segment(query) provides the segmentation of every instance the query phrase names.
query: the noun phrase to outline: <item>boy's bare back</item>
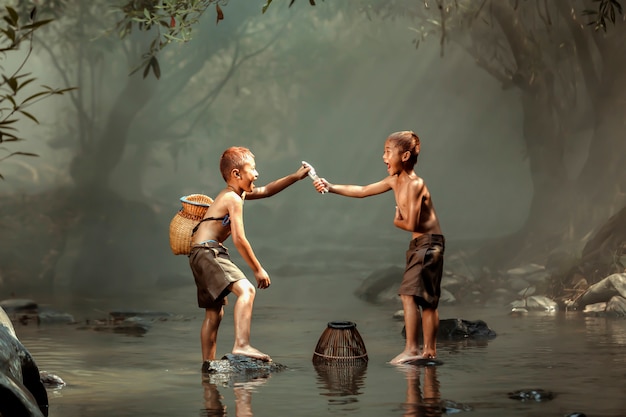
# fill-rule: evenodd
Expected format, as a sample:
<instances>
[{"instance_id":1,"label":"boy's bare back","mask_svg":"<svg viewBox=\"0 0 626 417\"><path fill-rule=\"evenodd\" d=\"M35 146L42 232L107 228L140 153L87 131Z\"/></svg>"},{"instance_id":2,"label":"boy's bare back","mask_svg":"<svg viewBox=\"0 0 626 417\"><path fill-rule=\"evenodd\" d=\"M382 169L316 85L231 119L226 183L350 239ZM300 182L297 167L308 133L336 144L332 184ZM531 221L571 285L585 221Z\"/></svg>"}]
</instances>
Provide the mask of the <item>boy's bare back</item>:
<instances>
[{"instance_id":1,"label":"boy's bare back","mask_svg":"<svg viewBox=\"0 0 626 417\"><path fill-rule=\"evenodd\" d=\"M204 217L206 219L212 218L218 220L211 220L205 221L199 225L197 232L195 234L195 240L199 242L213 240L222 243L231 235L231 214L228 207L233 205L238 205L243 206L243 199L232 190L227 187L218 194L211 205L208 209Z\"/></svg>"}]
</instances>

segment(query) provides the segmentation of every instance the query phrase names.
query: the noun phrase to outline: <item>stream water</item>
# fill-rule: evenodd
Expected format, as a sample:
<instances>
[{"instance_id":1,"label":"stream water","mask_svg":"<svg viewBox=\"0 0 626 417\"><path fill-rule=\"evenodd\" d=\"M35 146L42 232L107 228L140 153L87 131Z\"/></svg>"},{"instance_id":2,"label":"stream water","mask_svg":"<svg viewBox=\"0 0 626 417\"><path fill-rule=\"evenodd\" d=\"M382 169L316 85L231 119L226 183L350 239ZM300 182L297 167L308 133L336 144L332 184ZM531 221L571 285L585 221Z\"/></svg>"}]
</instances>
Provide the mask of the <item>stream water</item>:
<instances>
[{"instance_id":1,"label":"stream water","mask_svg":"<svg viewBox=\"0 0 626 417\"><path fill-rule=\"evenodd\" d=\"M442 365L434 367L393 366L386 363L402 349L402 322L393 320L392 315L400 306L374 306L358 299L352 293L371 266L366 263L351 267L363 273L347 274L339 268L327 267L324 272L307 272L294 276L275 271L270 289L258 292L252 326L252 344L289 368L266 379L233 385L222 385L203 378L201 371L199 333L203 312L195 306L195 287L191 284L137 298L133 305L116 305L115 299L66 303L62 297L49 300L58 308L66 307L78 318L89 317L96 318L113 309L148 309L173 313L175 318L154 322L145 336L136 336L79 329L74 325L16 325L17 335L34 357L40 369L59 375L68 385L59 389L49 389L50 417L151 416L364 416L423 416L442 415L440 409L431 405L443 401L452 401L466 410L459 413L474 416L563 416L577 412L592 416L626 416L626 319L586 317L579 313L554 312L512 316L507 307L486 309L476 306L440 306L440 317L485 321L498 337L488 341L438 342L438 352ZM354 321L367 349L369 361L365 368L321 373L313 366L312 358L316 343L329 321ZM232 298L227 306L218 341L218 355L229 353L233 341ZM508 393L522 389L542 389L554 393L554 399L543 401L522 401L509 398Z\"/></svg>"}]
</instances>

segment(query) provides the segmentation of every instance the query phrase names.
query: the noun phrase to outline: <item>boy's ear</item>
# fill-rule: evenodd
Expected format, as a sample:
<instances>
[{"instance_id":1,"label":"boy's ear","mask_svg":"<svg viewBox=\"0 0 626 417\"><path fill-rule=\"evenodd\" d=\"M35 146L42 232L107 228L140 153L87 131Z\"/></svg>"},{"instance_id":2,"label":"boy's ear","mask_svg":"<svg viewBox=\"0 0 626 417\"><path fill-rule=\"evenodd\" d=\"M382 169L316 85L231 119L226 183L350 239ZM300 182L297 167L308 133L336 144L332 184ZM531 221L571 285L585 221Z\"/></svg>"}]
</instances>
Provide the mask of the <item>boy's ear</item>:
<instances>
[{"instance_id":1,"label":"boy's ear","mask_svg":"<svg viewBox=\"0 0 626 417\"><path fill-rule=\"evenodd\" d=\"M236 168L231 171L231 176L234 176L236 178L240 178L240 173L239 169L236 169Z\"/></svg>"}]
</instances>

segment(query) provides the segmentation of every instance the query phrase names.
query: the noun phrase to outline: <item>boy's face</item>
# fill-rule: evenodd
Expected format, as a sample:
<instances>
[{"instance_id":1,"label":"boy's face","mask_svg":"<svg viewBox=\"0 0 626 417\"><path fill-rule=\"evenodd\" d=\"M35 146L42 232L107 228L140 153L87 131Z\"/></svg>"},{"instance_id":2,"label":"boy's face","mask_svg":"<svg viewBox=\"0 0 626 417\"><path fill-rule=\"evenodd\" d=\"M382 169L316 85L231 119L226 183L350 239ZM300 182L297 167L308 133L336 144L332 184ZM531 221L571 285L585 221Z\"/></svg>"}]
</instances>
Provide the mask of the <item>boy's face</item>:
<instances>
[{"instance_id":1,"label":"boy's face","mask_svg":"<svg viewBox=\"0 0 626 417\"><path fill-rule=\"evenodd\" d=\"M258 178L258 172L257 172L254 158L249 158L244 164L238 171L239 176L236 178L240 186L244 191L249 193L253 190L255 186L253 182Z\"/></svg>"},{"instance_id":2,"label":"boy's face","mask_svg":"<svg viewBox=\"0 0 626 417\"><path fill-rule=\"evenodd\" d=\"M389 175L395 175L399 174L402 170L403 165L402 154L400 148L390 141L386 140L384 147L384 152L382 157L384 162L387 166L387 171Z\"/></svg>"}]
</instances>

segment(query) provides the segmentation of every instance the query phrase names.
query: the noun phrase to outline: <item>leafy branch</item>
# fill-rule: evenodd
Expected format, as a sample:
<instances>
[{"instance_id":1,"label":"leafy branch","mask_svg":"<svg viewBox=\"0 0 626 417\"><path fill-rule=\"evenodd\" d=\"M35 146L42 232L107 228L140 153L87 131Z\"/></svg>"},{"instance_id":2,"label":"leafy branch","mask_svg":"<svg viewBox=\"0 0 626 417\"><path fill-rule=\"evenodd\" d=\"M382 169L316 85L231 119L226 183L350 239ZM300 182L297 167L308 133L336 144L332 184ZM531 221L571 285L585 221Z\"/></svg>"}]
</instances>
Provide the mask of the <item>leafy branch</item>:
<instances>
[{"instance_id":1,"label":"leafy branch","mask_svg":"<svg viewBox=\"0 0 626 417\"><path fill-rule=\"evenodd\" d=\"M143 78L147 78L151 71L158 80L162 74L157 56L166 46L172 43L185 43L192 39L193 28L209 8L214 5L216 16L216 24L225 18L223 8L229 0L126 0L128 1L118 8L122 15L115 28L121 39L129 36L134 30L145 31L153 31L154 35L147 52L142 55L142 62L131 71L131 75L143 68ZM273 0L261 0L265 3L262 7L262 13L265 13ZM315 0L309 0L310 5L315 6ZM296 0L290 0L289 6L290 8Z\"/></svg>"},{"instance_id":2,"label":"leafy branch","mask_svg":"<svg viewBox=\"0 0 626 417\"><path fill-rule=\"evenodd\" d=\"M8 6L2 15L2 26L0 26L0 55L5 58L18 54L21 44L28 43L28 50L13 72L9 74L1 73L0 90L0 143L20 141L25 139L19 136L16 124L25 117L36 123L40 123L35 115L26 109L51 95L61 95L74 88L57 89L47 86L41 86L41 90L22 99L23 89L36 80L30 73L23 72L24 68L32 53L32 44L34 32L45 25L51 22L51 20L36 21L36 8L29 13L27 24L22 24L22 20L16 10ZM18 155L29 156L39 156L28 152L11 152L3 145L0 150L8 154L0 158L0 162L12 156ZM0 173L0 180L4 178Z\"/></svg>"},{"instance_id":3,"label":"leafy branch","mask_svg":"<svg viewBox=\"0 0 626 417\"><path fill-rule=\"evenodd\" d=\"M597 10L589 9L585 9L582 13L593 18L587 25L593 26L596 31L601 29L605 31L607 30L607 21L610 21L614 25L616 21L617 12L621 15L623 14L622 6L619 0L594 0L592 1L599 4Z\"/></svg>"}]
</instances>

